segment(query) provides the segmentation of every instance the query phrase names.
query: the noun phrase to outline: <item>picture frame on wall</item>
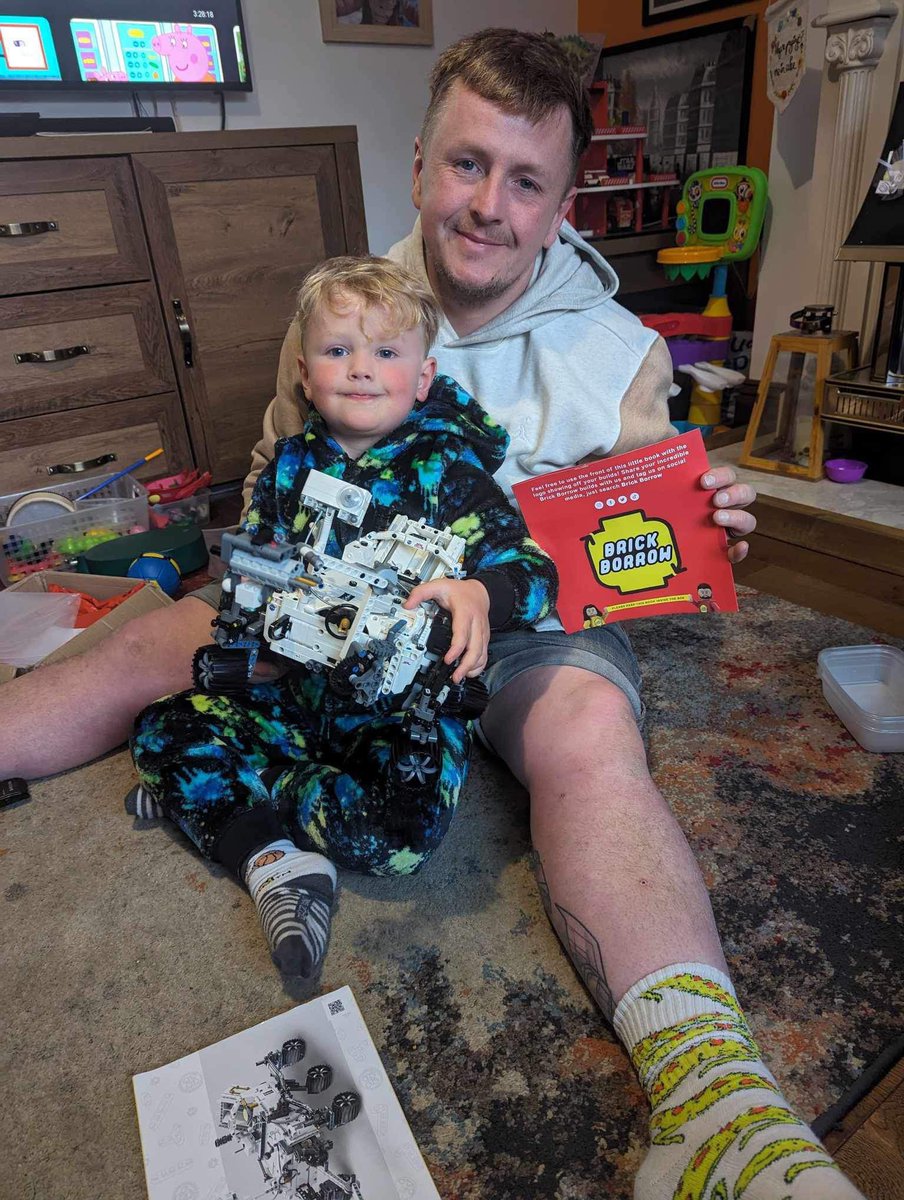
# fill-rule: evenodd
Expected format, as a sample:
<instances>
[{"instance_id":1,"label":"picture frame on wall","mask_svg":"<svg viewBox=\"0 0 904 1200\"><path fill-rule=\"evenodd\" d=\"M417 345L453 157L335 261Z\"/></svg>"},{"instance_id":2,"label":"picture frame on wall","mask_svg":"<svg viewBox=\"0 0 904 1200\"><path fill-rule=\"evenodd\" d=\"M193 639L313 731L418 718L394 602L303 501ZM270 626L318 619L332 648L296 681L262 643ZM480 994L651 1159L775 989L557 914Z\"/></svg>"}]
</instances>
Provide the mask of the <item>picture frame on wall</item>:
<instances>
[{"instance_id":1,"label":"picture frame on wall","mask_svg":"<svg viewBox=\"0 0 904 1200\"><path fill-rule=\"evenodd\" d=\"M433 25L432 0L319 0L323 41L413 45L433 45Z\"/></svg>"},{"instance_id":2,"label":"picture frame on wall","mask_svg":"<svg viewBox=\"0 0 904 1200\"><path fill-rule=\"evenodd\" d=\"M642 24L647 26L679 19L688 16L725 8L734 3L740 3L744 0L642 0Z\"/></svg>"},{"instance_id":3,"label":"picture frame on wall","mask_svg":"<svg viewBox=\"0 0 904 1200\"><path fill-rule=\"evenodd\" d=\"M745 17L604 49L597 70L597 84L605 82L608 108L605 123L612 126L641 126L645 131L644 155L648 172L675 173L682 181L697 170L745 163L755 40L755 18Z\"/></svg>"}]
</instances>

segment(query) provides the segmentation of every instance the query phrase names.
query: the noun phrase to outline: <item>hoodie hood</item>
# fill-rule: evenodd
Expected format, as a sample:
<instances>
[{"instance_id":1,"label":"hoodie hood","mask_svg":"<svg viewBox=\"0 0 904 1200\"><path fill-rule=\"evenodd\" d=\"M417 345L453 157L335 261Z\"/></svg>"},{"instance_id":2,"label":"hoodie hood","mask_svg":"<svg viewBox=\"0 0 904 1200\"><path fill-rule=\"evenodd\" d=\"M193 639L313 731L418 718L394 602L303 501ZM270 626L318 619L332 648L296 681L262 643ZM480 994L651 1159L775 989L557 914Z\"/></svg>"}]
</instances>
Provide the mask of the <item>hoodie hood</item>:
<instances>
[{"instance_id":1,"label":"hoodie hood","mask_svg":"<svg viewBox=\"0 0 904 1200\"><path fill-rule=\"evenodd\" d=\"M457 348L495 342L533 331L562 315L593 309L616 295L619 280L608 262L567 223L563 222L554 245L539 256L537 269L530 285L516 301L497 317L468 335L458 337L445 320L439 337L445 345ZM420 218L418 216L411 235L393 249L389 254L430 286L425 263Z\"/></svg>"}]
</instances>

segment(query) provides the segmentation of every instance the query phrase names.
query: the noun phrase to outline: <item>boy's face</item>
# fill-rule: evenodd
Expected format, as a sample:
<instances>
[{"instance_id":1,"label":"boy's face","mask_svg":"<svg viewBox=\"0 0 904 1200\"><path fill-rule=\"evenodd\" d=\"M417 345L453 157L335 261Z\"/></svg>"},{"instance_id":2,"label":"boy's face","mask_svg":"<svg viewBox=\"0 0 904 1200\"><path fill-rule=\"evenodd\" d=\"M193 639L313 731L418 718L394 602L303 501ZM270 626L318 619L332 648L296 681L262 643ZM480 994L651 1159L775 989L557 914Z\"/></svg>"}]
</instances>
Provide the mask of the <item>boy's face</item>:
<instances>
[{"instance_id":1,"label":"boy's face","mask_svg":"<svg viewBox=\"0 0 904 1200\"><path fill-rule=\"evenodd\" d=\"M452 305L477 309L487 320L513 302L527 288L539 250L552 246L572 199L571 118L564 106L539 124L506 112L456 81L449 90L426 147L417 140L414 167L413 203L420 211L430 279L445 309Z\"/></svg>"},{"instance_id":2,"label":"boy's face","mask_svg":"<svg viewBox=\"0 0 904 1200\"><path fill-rule=\"evenodd\" d=\"M387 313L379 308L366 308L354 301L337 313L325 306L312 319L305 330L299 363L304 393L323 418L329 430L349 457L355 459L402 423L417 402L425 400L436 371L436 361L425 355L423 330L418 327L391 336Z\"/></svg>"}]
</instances>

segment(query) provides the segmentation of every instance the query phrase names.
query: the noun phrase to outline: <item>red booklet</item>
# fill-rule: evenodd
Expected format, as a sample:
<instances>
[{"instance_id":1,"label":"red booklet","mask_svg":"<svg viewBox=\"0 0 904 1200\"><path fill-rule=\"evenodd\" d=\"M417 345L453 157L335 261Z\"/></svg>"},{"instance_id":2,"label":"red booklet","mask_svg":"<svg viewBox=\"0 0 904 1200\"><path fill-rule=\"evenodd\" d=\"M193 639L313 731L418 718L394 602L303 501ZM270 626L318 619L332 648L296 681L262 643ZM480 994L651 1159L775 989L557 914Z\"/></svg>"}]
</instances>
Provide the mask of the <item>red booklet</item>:
<instances>
[{"instance_id":1,"label":"red booklet","mask_svg":"<svg viewBox=\"0 0 904 1200\"><path fill-rule=\"evenodd\" d=\"M699 481L709 466L700 433L696 430L634 452L539 476L514 484L514 492L532 536L556 562L559 574L558 614L566 633L627 619L673 613L705 613L738 610L731 567L726 555L726 532L712 522L712 493L703 489Z\"/></svg>"}]
</instances>

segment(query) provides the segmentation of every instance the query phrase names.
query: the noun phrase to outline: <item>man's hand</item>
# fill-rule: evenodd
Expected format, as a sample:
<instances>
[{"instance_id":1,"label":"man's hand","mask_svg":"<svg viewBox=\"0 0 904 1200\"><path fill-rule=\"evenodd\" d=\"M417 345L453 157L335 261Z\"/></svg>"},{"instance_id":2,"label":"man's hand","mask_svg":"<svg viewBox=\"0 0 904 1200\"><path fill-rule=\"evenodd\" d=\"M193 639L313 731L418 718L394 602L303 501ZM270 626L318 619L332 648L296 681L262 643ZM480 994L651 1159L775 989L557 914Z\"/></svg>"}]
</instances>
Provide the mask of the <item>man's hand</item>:
<instances>
[{"instance_id":1,"label":"man's hand","mask_svg":"<svg viewBox=\"0 0 904 1200\"><path fill-rule=\"evenodd\" d=\"M444 658L445 663L451 663L462 656L452 676L452 681L459 684L464 678L478 676L486 668L490 629L488 619L490 602L487 590L478 580L460 580L442 578L417 585L412 591L402 607L410 609L427 600L432 600L452 615L452 642Z\"/></svg>"},{"instance_id":2,"label":"man's hand","mask_svg":"<svg viewBox=\"0 0 904 1200\"><path fill-rule=\"evenodd\" d=\"M713 467L700 478L703 489L715 491L713 521L726 530L730 538L743 538L753 532L756 526L755 516L743 510L756 500L756 490L750 485L736 482L735 469L729 466ZM730 545L728 551L729 561L733 564L741 563L747 554L750 547L744 539Z\"/></svg>"}]
</instances>

